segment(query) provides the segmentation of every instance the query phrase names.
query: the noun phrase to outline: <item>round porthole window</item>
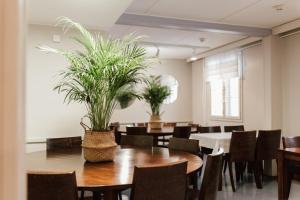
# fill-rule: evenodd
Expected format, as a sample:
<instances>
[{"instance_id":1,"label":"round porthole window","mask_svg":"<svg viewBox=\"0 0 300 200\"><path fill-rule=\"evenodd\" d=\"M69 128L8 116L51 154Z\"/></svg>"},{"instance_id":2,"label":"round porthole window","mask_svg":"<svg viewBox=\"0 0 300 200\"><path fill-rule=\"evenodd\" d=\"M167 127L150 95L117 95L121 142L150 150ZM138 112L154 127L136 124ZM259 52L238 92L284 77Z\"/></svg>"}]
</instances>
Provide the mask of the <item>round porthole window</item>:
<instances>
[{"instance_id":1,"label":"round porthole window","mask_svg":"<svg viewBox=\"0 0 300 200\"><path fill-rule=\"evenodd\" d=\"M162 85L166 85L169 86L169 87L171 91L171 95L166 99L165 99L163 103L166 104L170 104L176 101L178 94L178 82L173 76L169 75L161 75L161 80L160 80Z\"/></svg>"}]
</instances>

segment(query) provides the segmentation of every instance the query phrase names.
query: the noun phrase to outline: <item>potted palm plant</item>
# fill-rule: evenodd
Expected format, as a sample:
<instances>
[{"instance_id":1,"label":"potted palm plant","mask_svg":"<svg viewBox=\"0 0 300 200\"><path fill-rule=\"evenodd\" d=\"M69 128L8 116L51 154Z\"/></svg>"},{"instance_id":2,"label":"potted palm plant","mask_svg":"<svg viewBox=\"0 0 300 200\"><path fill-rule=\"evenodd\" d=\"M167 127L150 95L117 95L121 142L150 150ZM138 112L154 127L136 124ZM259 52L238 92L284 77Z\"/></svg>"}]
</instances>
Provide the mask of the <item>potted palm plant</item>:
<instances>
[{"instance_id":1,"label":"potted palm plant","mask_svg":"<svg viewBox=\"0 0 300 200\"><path fill-rule=\"evenodd\" d=\"M117 98L126 92L127 88L136 86L139 82L143 80L143 70L148 66L151 59L146 56L146 50L137 43L141 37L137 37L132 34L120 39L113 39L109 37L103 37L99 35L95 35L91 33L78 23L64 17L59 20L59 23L63 25L63 29L67 30L73 27L79 34L71 38L76 42L80 44L83 48L78 51L67 51L55 49L44 46L39 48L43 51L55 53L62 55L69 61L69 67L63 70L60 75L61 80L54 89L61 93L65 93L65 101L69 103L74 102L84 103L87 109L87 117L91 123L89 127L81 121L81 125L85 128L85 132L82 145L85 159L92 162L107 161L112 161L114 156L114 152L116 145L113 132L109 127L110 120L117 104ZM130 96L138 96L132 89Z\"/></svg>"},{"instance_id":2,"label":"potted palm plant","mask_svg":"<svg viewBox=\"0 0 300 200\"><path fill-rule=\"evenodd\" d=\"M142 94L143 99L150 105L151 111L151 115L149 124L151 129L161 129L162 124L161 121L161 112L160 110L161 106L165 99L166 99L170 96L171 92L169 87L161 84L161 76L150 76L149 78L145 79L145 82L146 86Z\"/></svg>"}]
</instances>

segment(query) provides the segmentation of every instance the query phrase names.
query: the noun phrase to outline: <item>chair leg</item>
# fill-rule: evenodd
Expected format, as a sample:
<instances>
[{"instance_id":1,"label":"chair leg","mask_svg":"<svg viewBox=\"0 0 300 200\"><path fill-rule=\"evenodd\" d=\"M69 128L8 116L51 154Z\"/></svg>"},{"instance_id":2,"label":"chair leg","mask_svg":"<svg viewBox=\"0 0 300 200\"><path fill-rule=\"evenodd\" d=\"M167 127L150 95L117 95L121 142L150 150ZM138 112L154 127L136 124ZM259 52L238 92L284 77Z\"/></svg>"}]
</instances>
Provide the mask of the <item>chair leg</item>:
<instances>
[{"instance_id":1,"label":"chair leg","mask_svg":"<svg viewBox=\"0 0 300 200\"><path fill-rule=\"evenodd\" d=\"M226 160L225 159L224 165L224 169L223 173L225 174L226 173L227 165L228 161Z\"/></svg>"},{"instance_id":2,"label":"chair leg","mask_svg":"<svg viewBox=\"0 0 300 200\"><path fill-rule=\"evenodd\" d=\"M230 179L233 192L237 191L235 189L235 183L234 182L233 175L232 162L230 161L228 161L229 172L230 174Z\"/></svg>"},{"instance_id":3,"label":"chair leg","mask_svg":"<svg viewBox=\"0 0 300 200\"><path fill-rule=\"evenodd\" d=\"M223 163L224 165L226 161L223 159L222 160L222 166L221 164L222 167L220 169L219 180L218 191L222 191L222 182L223 176L222 178L223 173L222 175L223 167L222 169L223 165Z\"/></svg>"},{"instance_id":4,"label":"chair leg","mask_svg":"<svg viewBox=\"0 0 300 200\"><path fill-rule=\"evenodd\" d=\"M237 162L235 162L235 170L236 174L235 172L236 178L236 182L239 182L240 181L240 177L241 163Z\"/></svg>"},{"instance_id":5,"label":"chair leg","mask_svg":"<svg viewBox=\"0 0 300 200\"><path fill-rule=\"evenodd\" d=\"M121 192L122 191L118 192L118 199L121 200L122 200L122 193Z\"/></svg>"},{"instance_id":6,"label":"chair leg","mask_svg":"<svg viewBox=\"0 0 300 200\"><path fill-rule=\"evenodd\" d=\"M264 180L264 174L263 161L260 161L260 169L262 184Z\"/></svg>"},{"instance_id":7,"label":"chair leg","mask_svg":"<svg viewBox=\"0 0 300 200\"><path fill-rule=\"evenodd\" d=\"M261 178L262 176L260 166L260 161L256 161L254 164L254 174L255 178L256 186L258 189L262 189L262 183Z\"/></svg>"},{"instance_id":8,"label":"chair leg","mask_svg":"<svg viewBox=\"0 0 300 200\"><path fill-rule=\"evenodd\" d=\"M85 192L84 190L80 190L80 200L84 200L84 196Z\"/></svg>"}]
</instances>

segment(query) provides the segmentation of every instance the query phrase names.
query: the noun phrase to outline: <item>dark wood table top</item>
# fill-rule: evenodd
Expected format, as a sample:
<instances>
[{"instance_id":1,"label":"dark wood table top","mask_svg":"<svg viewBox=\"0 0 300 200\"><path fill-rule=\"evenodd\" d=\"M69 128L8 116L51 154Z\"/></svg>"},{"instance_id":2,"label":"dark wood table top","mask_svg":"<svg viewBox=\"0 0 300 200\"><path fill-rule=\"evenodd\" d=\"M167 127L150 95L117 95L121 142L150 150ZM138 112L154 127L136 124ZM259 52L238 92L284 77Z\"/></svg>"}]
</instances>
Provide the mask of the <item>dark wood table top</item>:
<instances>
[{"instance_id":1,"label":"dark wood table top","mask_svg":"<svg viewBox=\"0 0 300 200\"><path fill-rule=\"evenodd\" d=\"M166 165L170 164L174 162L188 160L188 165L187 174L191 173L199 169L203 165L203 161L197 156L187 153L179 151L170 151L166 148L159 148L155 147L151 149L137 149L123 148L117 147L116 155L114 162L94 163L85 162L81 149L72 149L60 151L43 151L26 154L26 167L28 172L63 172L76 171L77 184L79 188L84 188L96 191L100 189L124 189L130 187L132 181L134 166L138 165L142 166L159 165L161 164Z\"/></svg>"},{"instance_id":2,"label":"dark wood table top","mask_svg":"<svg viewBox=\"0 0 300 200\"><path fill-rule=\"evenodd\" d=\"M174 129L174 127L164 127L161 129L152 129L148 128L147 131L148 134L154 136L158 136L173 135ZM126 135L126 126L120 126L118 130L121 133L125 133ZM198 133L197 128L192 127L191 132L192 133Z\"/></svg>"},{"instance_id":3,"label":"dark wood table top","mask_svg":"<svg viewBox=\"0 0 300 200\"><path fill-rule=\"evenodd\" d=\"M290 184L292 177L291 178L291 173L295 173L295 167L299 169L300 159L300 149L299 147L297 148L291 148L279 149L278 152L278 169L278 199L281 200L288 200L289 195L290 191Z\"/></svg>"},{"instance_id":4,"label":"dark wood table top","mask_svg":"<svg viewBox=\"0 0 300 200\"><path fill-rule=\"evenodd\" d=\"M298 148L289 148L281 149L287 152L293 153L297 153L300 154L300 147L296 147Z\"/></svg>"}]
</instances>

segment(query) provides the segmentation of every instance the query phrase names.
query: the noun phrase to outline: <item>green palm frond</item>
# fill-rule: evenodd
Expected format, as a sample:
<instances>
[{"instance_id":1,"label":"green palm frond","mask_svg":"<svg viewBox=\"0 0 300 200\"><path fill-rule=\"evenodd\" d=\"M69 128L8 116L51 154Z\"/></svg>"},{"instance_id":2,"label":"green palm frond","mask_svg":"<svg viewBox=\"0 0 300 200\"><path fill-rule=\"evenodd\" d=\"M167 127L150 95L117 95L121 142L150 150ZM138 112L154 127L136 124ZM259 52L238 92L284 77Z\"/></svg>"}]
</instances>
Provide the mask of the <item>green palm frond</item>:
<instances>
[{"instance_id":1,"label":"green palm frond","mask_svg":"<svg viewBox=\"0 0 300 200\"><path fill-rule=\"evenodd\" d=\"M153 115L160 115L160 108L164 100L170 96L171 92L170 88L169 87L165 85L161 85L160 80L161 80L161 76L151 76L148 78L143 80L145 81L146 86L142 95L146 102L150 105L151 109Z\"/></svg>"},{"instance_id":2,"label":"green palm frond","mask_svg":"<svg viewBox=\"0 0 300 200\"><path fill-rule=\"evenodd\" d=\"M83 47L83 50L71 51L60 50L40 45L39 49L46 52L59 54L65 57L69 63L69 67L64 70L60 75L60 81L53 89L65 94L65 100L67 103L74 102L84 103L88 110L88 115L93 130L98 131L108 130L109 126L109 122L117 103L117 98L130 87L134 87L143 80L144 74L144 70L152 63L153 59L146 56L146 50L138 44L142 37L131 34L120 39L105 38L98 34L95 36L78 23L74 22L67 18L63 17L59 19L59 24L62 25L65 32L72 28L76 30L79 34L71 38ZM137 93L132 90L131 95L139 97Z\"/></svg>"}]
</instances>

